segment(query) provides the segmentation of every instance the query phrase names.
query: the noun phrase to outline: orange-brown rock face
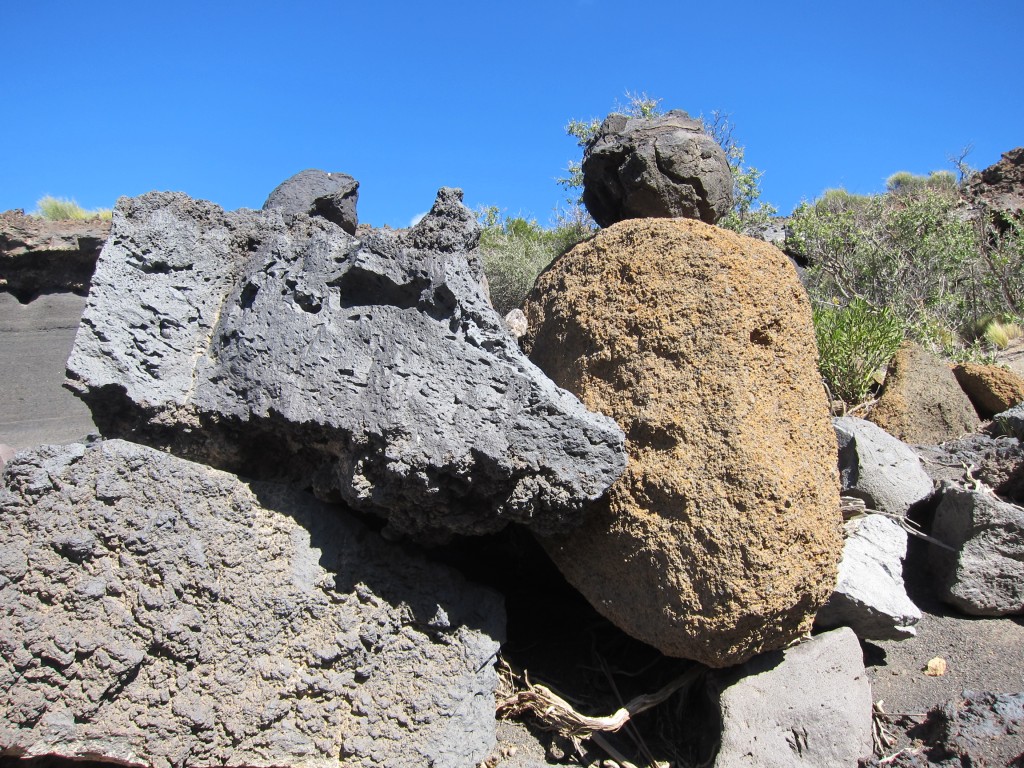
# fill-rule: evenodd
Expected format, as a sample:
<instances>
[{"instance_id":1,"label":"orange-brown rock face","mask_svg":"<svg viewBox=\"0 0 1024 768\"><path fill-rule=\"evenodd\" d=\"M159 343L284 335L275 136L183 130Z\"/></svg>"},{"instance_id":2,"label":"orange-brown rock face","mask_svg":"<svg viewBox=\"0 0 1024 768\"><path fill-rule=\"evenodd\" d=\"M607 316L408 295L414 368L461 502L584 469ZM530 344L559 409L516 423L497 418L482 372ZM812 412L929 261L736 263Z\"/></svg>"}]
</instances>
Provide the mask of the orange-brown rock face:
<instances>
[{"instance_id":1,"label":"orange-brown rock face","mask_svg":"<svg viewBox=\"0 0 1024 768\"><path fill-rule=\"evenodd\" d=\"M598 610L627 632L667 653L718 667L739 663L761 651L783 647L809 629L815 613L834 588L841 549L836 443L819 374L808 300L787 258L773 247L690 219L643 219L615 224L561 258L541 277L527 305L530 357L558 384L576 394L588 408L613 416L627 435L629 469L596 506L582 529L544 544L564 574Z\"/></svg>"}]
</instances>

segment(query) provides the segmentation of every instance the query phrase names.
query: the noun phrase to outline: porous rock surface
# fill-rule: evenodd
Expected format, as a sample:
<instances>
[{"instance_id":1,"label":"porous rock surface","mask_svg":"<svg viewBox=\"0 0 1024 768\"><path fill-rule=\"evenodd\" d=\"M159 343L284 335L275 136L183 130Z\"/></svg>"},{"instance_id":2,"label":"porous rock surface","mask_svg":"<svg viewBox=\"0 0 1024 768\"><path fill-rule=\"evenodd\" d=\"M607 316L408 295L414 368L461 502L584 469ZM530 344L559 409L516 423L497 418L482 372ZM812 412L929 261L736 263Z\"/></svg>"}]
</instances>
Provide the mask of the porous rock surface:
<instances>
[{"instance_id":1,"label":"porous rock surface","mask_svg":"<svg viewBox=\"0 0 1024 768\"><path fill-rule=\"evenodd\" d=\"M931 564L936 576L938 596L964 613L980 616L998 616L1024 613L1024 507L1002 501L990 492L960 488L944 483L942 490L942 500L935 513L930 535L952 547L952 551L932 545L930 554Z\"/></svg>"},{"instance_id":2,"label":"porous rock surface","mask_svg":"<svg viewBox=\"0 0 1024 768\"><path fill-rule=\"evenodd\" d=\"M724 152L715 140L705 133L700 122L689 117L685 111L673 110L662 116L644 118L613 114L608 116L585 148L582 164L583 180L583 202L594 220L602 227L627 219L651 217L687 217L714 224L732 208L733 179Z\"/></svg>"},{"instance_id":3,"label":"porous rock surface","mask_svg":"<svg viewBox=\"0 0 1024 768\"><path fill-rule=\"evenodd\" d=\"M981 418L988 419L1015 406L1024 402L1024 378L1013 372L995 365L983 365L970 363L954 366L954 373L962 388L969 398Z\"/></svg>"},{"instance_id":4,"label":"porous rock surface","mask_svg":"<svg viewBox=\"0 0 1024 768\"><path fill-rule=\"evenodd\" d=\"M577 394L589 408L611 415L626 432L629 464L624 475L592 509L583 525L567 535L545 539L545 547L567 579L603 614L626 632L670 655L698 660L713 667L736 664L764 650L783 647L809 629L815 612L832 593L842 549L835 436L816 369L816 352L808 299L786 258L773 246L692 220L649 219L620 222L558 259L540 278L527 303L531 357L556 382Z\"/></svg>"},{"instance_id":5,"label":"porous rock surface","mask_svg":"<svg viewBox=\"0 0 1024 768\"><path fill-rule=\"evenodd\" d=\"M846 538L835 591L816 616L816 626L827 629L843 626L851 627L859 638L871 640L900 640L916 635L915 625L923 618L921 612L908 596L903 578L903 565L907 552L908 533L899 525L884 515L871 514L845 523Z\"/></svg>"},{"instance_id":6,"label":"porous rock surface","mask_svg":"<svg viewBox=\"0 0 1024 768\"><path fill-rule=\"evenodd\" d=\"M108 441L88 445L46 446L21 454L6 467L0 509L0 755L50 755L165 767L190 765L330 767L431 765L464 768L484 758L494 742L493 693L497 678L491 662L503 634L504 616L499 596L385 542L348 517L305 494L271 484L246 485L233 476L128 442Z\"/></svg>"},{"instance_id":7,"label":"porous rock surface","mask_svg":"<svg viewBox=\"0 0 1024 768\"><path fill-rule=\"evenodd\" d=\"M1016 438L1019 443L1024 443L1024 403L995 415L995 418L1002 432L1008 436Z\"/></svg>"},{"instance_id":8,"label":"porous rock surface","mask_svg":"<svg viewBox=\"0 0 1024 768\"><path fill-rule=\"evenodd\" d=\"M964 192L967 199L977 205L1004 218L1008 216L1018 215L1024 212L1024 147L1019 147L1002 154L998 162L984 169L973 176L966 182Z\"/></svg>"},{"instance_id":9,"label":"porous rock surface","mask_svg":"<svg viewBox=\"0 0 1024 768\"><path fill-rule=\"evenodd\" d=\"M913 449L871 422L853 417L835 417L833 421L839 448L839 466L842 494L862 499L873 510L896 515L906 515L909 508L932 495L933 483Z\"/></svg>"},{"instance_id":10,"label":"porous rock surface","mask_svg":"<svg viewBox=\"0 0 1024 768\"><path fill-rule=\"evenodd\" d=\"M26 216L20 209L0 213L0 289L15 295L21 302L28 302L39 294L66 291L84 295L88 292L90 281L97 259L110 230L110 221L98 219L67 221L52 221L36 216Z\"/></svg>"},{"instance_id":11,"label":"porous rock surface","mask_svg":"<svg viewBox=\"0 0 1024 768\"><path fill-rule=\"evenodd\" d=\"M333 222L350 234L355 235L358 224L357 209L359 182L345 173L331 173L316 169L307 169L288 178L271 192L264 204L263 209L280 209L283 213L317 215Z\"/></svg>"},{"instance_id":12,"label":"porous rock surface","mask_svg":"<svg viewBox=\"0 0 1024 768\"><path fill-rule=\"evenodd\" d=\"M872 699L869 679L864 667L861 649L853 630L842 628L815 637L786 650L765 654L733 670L712 674L708 688L718 705L722 721L721 746L714 764L715 768L804 768L808 766L856 766L860 758L868 758L872 752Z\"/></svg>"},{"instance_id":13,"label":"porous rock surface","mask_svg":"<svg viewBox=\"0 0 1024 768\"><path fill-rule=\"evenodd\" d=\"M618 477L625 464L622 433L609 418L588 412L575 397L553 385L524 355L480 290L474 251L480 229L456 190L442 189L430 214L409 231L371 230L359 241L325 219L271 210L225 212L216 205L171 192L118 201L111 240L103 252L68 367L70 384L90 406L101 435L133 439L252 478L288 480L312 487L321 498L337 499L387 518L392 531L442 536L445 532L484 533L518 520L548 532L578 522L584 507Z\"/></svg>"},{"instance_id":14,"label":"porous rock surface","mask_svg":"<svg viewBox=\"0 0 1024 768\"><path fill-rule=\"evenodd\" d=\"M919 345L907 342L899 350L890 364L883 389L878 401L868 415L868 419L904 442L910 444L931 445L957 439L978 430L980 421L973 406L959 385L950 367L942 360Z\"/></svg>"},{"instance_id":15,"label":"porous rock surface","mask_svg":"<svg viewBox=\"0 0 1024 768\"><path fill-rule=\"evenodd\" d=\"M1014 437L993 437L983 434L971 434L959 440L948 441L938 446L915 446L914 450L923 460L925 469L937 487L944 481L975 486L979 481L1005 499L1024 504L1024 445Z\"/></svg>"}]
</instances>

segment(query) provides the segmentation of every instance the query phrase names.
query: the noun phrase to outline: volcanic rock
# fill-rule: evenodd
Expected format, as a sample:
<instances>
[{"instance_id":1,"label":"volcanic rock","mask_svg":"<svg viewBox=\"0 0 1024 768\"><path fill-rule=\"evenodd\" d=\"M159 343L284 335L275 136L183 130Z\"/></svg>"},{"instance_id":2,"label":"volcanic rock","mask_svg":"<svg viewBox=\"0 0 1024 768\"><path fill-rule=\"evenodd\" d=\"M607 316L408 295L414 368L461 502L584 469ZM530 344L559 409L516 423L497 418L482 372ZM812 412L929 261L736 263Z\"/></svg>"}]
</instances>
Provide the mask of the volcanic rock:
<instances>
[{"instance_id":1,"label":"volcanic rock","mask_svg":"<svg viewBox=\"0 0 1024 768\"><path fill-rule=\"evenodd\" d=\"M524 355L482 293L472 263L479 229L457 190L442 189L430 214L409 231L374 230L358 241L326 219L271 210L229 212L181 194L155 193L118 201L111 240L103 251L68 368L71 385L89 405L102 435L133 439L252 478L284 480L311 487L322 499L337 499L388 518L390 530L409 534L485 533L517 520L549 533L578 523L586 503L600 496L625 467L622 433L609 418L588 412L573 395L557 388Z\"/></svg>"},{"instance_id":2,"label":"volcanic rock","mask_svg":"<svg viewBox=\"0 0 1024 768\"><path fill-rule=\"evenodd\" d=\"M583 202L594 219L602 228L626 219L654 217L687 217L714 224L731 209L733 180L725 153L714 139L705 132L700 122L690 118L685 111L673 110L662 116L646 118L632 118L619 114L609 115L585 148L582 164L584 190Z\"/></svg>"},{"instance_id":3,"label":"volcanic rock","mask_svg":"<svg viewBox=\"0 0 1024 768\"><path fill-rule=\"evenodd\" d=\"M709 685L721 715L722 725L721 746L714 764L716 768L747 766L762 768L803 768L807 766L856 766L860 758L868 758L872 751L872 695L859 644L852 630L843 628L813 638L786 650L764 654L733 670L712 674Z\"/></svg>"},{"instance_id":4,"label":"volcanic rock","mask_svg":"<svg viewBox=\"0 0 1024 768\"><path fill-rule=\"evenodd\" d=\"M290 214L302 213L320 216L333 222L350 234L355 235L358 224L356 211L359 182L345 173L330 173L314 169L308 169L298 173L283 182L271 192L263 206L264 210L277 209Z\"/></svg>"},{"instance_id":5,"label":"volcanic rock","mask_svg":"<svg viewBox=\"0 0 1024 768\"><path fill-rule=\"evenodd\" d=\"M1019 443L1024 443L1024 404L1022 404L995 415L994 419L999 426L1002 432L1009 436L1016 438Z\"/></svg>"},{"instance_id":6,"label":"volcanic rock","mask_svg":"<svg viewBox=\"0 0 1024 768\"><path fill-rule=\"evenodd\" d=\"M1024 402L1024 378L999 366L965 363L954 367L954 373L961 387L967 395L981 418L988 419L1015 406Z\"/></svg>"},{"instance_id":7,"label":"volcanic rock","mask_svg":"<svg viewBox=\"0 0 1024 768\"><path fill-rule=\"evenodd\" d=\"M919 345L908 343L902 346L890 364L883 389L878 402L868 415L868 419L905 443L929 445L957 439L978 429L980 421L973 406L959 385L950 367L940 359Z\"/></svg>"},{"instance_id":8,"label":"volcanic rock","mask_svg":"<svg viewBox=\"0 0 1024 768\"><path fill-rule=\"evenodd\" d=\"M91 278L97 259L110 230L110 221L98 218L68 221L53 221L35 216L26 216L19 209L0 213L0 289L11 293L25 304L40 294L64 291L85 295L88 291Z\"/></svg>"},{"instance_id":9,"label":"volcanic rock","mask_svg":"<svg viewBox=\"0 0 1024 768\"><path fill-rule=\"evenodd\" d=\"M6 488L0 494L0 754L98 759L117 764L317 767L427 765L461 768L483 760L494 743L494 657L505 625L500 597L378 538L342 511L281 485L241 483L236 477L124 441L108 441L88 445L46 446L19 454L5 469Z\"/></svg>"},{"instance_id":10,"label":"volcanic rock","mask_svg":"<svg viewBox=\"0 0 1024 768\"><path fill-rule=\"evenodd\" d=\"M931 545L931 565L936 574L940 598L967 614L982 616L998 616L1024 613L1024 507L1002 501L990 493L959 488L946 483L943 487L943 496L934 518L931 535L951 547L954 551Z\"/></svg>"},{"instance_id":11,"label":"volcanic rock","mask_svg":"<svg viewBox=\"0 0 1024 768\"><path fill-rule=\"evenodd\" d=\"M863 499L867 505L877 511L895 515L905 515L913 505L932 495L933 484L914 450L873 423L852 417L837 417L832 420L839 444L839 466L842 494Z\"/></svg>"},{"instance_id":12,"label":"volcanic rock","mask_svg":"<svg viewBox=\"0 0 1024 768\"><path fill-rule=\"evenodd\" d=\"M896 523L883 515L871 514L846 522L847 536L839 569L838 583L833 594L817 615L815 625L822 628L851 627L860 639L887 640L900 640L916 635L915 625L922 619L922 613L907 595L903 577L903 562L906 557L908 533Z\"/></svg>"},{"instance_id":13,"label":"volcanic rock","mask_svg":"<svg viewBox=\"0 0 1024 768\"><path fill-rule=\"evenodd\" d=\"M1000 219L1024 213L1024 146L1004 153L999 161L974 175L966 183L964 193L966 198L973 203L995 214Z\"/></svg>"},{"instance_id":14,"label":"volcanic rock","mask_svg":"<svg viewBox=\"0 0 1024 768\"><path fill-rule=\"evenodd\" d=\"M544 545L564 575L599 611L626 632L670 655L694 659L714 667L736 664L764 650L783 647L809 630L814 614L832 592L842 550L835 438L817 368L809 302L786 258L771 245L691 220L647 219L617 223L558 259L540 278L527 303L531 359L590 408L613 416L626 433L630 460L625 474L593 508L582 527L564 536L547 538Z\"/></svg>"},{"instance_id":15,"label":"volcanic rock","mask_svg":"<svg viewBox=\"0 0 1024 768\"><path fill-rule=\"evenodd\" d=\"M984 434L971 434L959 440L949 441L939 446L915 446L914 450L923 459L925 468L937 488L943 481L961 484L976 485L978 480L1003 498L1024 504L1024 447L1019 440L1009 437L994 438Z\"/></svg>"}]
</instances>

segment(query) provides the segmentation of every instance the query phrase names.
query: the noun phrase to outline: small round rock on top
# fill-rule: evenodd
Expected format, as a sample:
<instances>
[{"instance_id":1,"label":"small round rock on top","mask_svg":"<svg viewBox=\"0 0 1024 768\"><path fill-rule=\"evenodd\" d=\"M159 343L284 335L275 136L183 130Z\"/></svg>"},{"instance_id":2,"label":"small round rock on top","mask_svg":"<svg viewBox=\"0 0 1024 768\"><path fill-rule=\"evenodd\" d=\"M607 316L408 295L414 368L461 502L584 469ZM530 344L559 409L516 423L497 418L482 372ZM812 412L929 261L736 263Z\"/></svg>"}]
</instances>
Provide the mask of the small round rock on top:
<instances>
[{"instance_id":1,"label":"small round rock on top","mask_svg":"<svg viewBox=\"0 0 1024 768\"><path fill-rule=\"evenodd\" d=\"M609 115L585 148L582 164L584 190L583 202L594 220L603 227L631 218L693 218L713 225L732 208L732 175L724 152L715 140L704 131L700 122L681 110L673 110L664 115L646 118L633 118L619 114Z\"/></svg>"}]
</instances>

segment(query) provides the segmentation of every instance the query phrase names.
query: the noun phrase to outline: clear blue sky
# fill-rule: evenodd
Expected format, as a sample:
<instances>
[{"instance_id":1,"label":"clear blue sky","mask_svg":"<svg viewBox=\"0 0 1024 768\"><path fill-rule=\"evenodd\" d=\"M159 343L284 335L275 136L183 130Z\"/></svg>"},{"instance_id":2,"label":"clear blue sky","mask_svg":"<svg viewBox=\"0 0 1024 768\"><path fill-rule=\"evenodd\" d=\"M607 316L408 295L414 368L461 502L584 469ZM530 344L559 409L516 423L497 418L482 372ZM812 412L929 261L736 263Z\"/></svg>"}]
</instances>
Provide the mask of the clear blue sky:
<instances>
[{"instance_id":1,"label":"clear blue sky","mask_svg":"<svg viewBox=\"0 0 1024 768\"><path fill-rule=\"evenodd\" d=\"M43 194L73 197L86 207L112 206L117 197L157 189L180 190L229 208L258 207L281 180L305 167L350 173L360 181L359 220L402 227L429 206L439 185L461 186L471 207L488 204L546 222L564 194L554 180L579 150L562 129L569 118L603 117L629 89L661 97L663 108L682 108L695 115L717 109L731 114L749 163L763 170L763 196L784 211L834 185L858 192L880 191L888 174L904 169L919 173L950 166L946 157L973 143L969 163L982 168L1024 141L1024 0L863 0L853 3L815 2L544 0L449 2L260 2L16 2L0 5L3 52L0 87L6 99L0 127L0 209L33 207Z\"/></svg>"}]
</instances>

